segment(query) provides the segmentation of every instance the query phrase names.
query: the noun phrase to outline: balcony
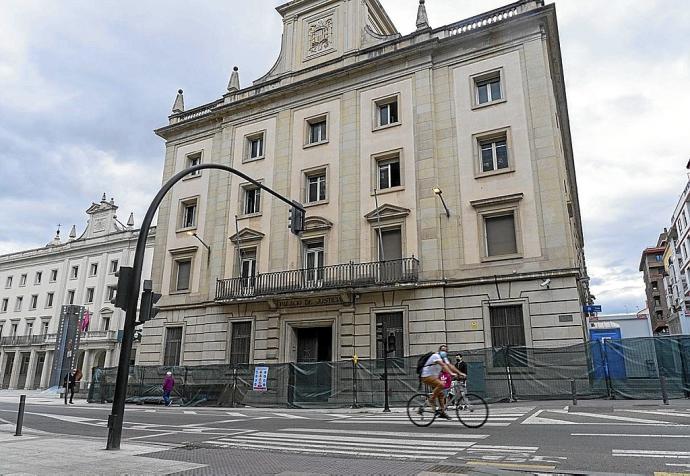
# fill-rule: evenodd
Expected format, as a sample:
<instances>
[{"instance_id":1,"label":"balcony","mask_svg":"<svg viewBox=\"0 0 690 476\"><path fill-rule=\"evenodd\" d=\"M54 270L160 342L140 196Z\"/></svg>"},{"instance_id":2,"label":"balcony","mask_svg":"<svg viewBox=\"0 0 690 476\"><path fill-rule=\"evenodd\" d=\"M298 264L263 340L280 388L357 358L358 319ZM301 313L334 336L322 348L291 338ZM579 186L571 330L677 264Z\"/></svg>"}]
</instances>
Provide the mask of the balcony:
<instances>
[{"instance_id":1,"label":"balcony","mask_svg":"<svg viewBox=\"0 0 690 476\"><path fill-rule=\"evenodd\" d=\"M55 334L40 334L37 335L9 336L0 338L0 346L23 346L40 345L50 343L50 344L54 343L57 335Z\"/></svg>"},{"instance_id":2,"label":"balcony","mask_svg":"<svg viewBox=\"0 0 690 476\"><path fill-rule=\"evenodd\" d=\"M81 339L86 342L101 341L117 341L117 330L95 330L81 333Z\"/></svg>"},{"instance_id":3,"label":"balcony","mask_svg":"<svg viewBox=\"0 0 690 476\"><path fill-rule=\"evenodd\" d=\"M352 263L327 266L310 269L301 269L259 274L254 277L244 278L218 279L216 289L216 301L229 301L254 297L336 289L351 288L377 287L408 283L416 283L418 279L419 262L415 257L397 260L381 261L366 263Z\"/></svg>"}]
</instances>

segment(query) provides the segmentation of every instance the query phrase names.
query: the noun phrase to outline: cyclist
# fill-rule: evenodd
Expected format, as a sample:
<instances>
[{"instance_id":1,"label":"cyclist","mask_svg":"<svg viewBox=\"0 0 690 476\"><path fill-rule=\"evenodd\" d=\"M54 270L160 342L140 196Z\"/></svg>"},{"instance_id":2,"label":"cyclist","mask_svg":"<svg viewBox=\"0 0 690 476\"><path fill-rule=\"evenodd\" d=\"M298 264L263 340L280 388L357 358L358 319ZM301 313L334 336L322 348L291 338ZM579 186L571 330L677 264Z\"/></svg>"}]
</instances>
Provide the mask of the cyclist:
<instances>
[{"instance_id":1,"label":"cyclist","mask_svg":"<svg viewBox=\"0 0 690 476\"><path fill-rule=\"evenodd\" d=\"M421 379L423 383L434 388L433 392L430 398L430 403L435 406L436 411L441 418L450 420L451 418L446 413L444 389L444 385L440 378L441 371L444 371L451 375L455 375L460 377L460 372L451 365L447 359L447 345L441 345L438 352L432 354L427 360L421 372Z\"/></svg>"}]
</instances>

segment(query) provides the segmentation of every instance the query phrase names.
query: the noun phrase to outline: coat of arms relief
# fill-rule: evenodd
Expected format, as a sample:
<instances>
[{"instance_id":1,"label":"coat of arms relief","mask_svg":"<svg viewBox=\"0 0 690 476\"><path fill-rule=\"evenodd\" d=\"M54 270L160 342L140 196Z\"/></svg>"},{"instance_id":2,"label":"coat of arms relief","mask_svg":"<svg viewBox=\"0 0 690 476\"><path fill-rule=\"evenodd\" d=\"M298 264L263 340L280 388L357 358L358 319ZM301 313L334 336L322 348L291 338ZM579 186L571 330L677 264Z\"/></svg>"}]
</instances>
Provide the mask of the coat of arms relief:
<instances>
[{"instance_id":1,"label":"coat of arms relief","mask_svg":"<svg viewBox=\"0 0 690 476\"><path fill-rule=\"evenodd\" d=\"M334 40L333 35L333 17L321 19L309 25L308 36L308 54L311 55L320 53L333 47Z\"/></svg>"}]
</instances>

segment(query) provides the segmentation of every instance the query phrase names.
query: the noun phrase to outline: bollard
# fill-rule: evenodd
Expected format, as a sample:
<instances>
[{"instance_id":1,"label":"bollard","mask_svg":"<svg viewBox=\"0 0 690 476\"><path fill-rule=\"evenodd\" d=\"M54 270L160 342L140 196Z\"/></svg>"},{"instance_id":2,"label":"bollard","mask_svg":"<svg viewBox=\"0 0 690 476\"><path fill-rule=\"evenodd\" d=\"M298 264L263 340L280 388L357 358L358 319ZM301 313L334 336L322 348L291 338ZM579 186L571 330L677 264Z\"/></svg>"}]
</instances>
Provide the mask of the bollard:
<instances>
[{"instance_id":1,"label":"bollard","mask_svg":"<svg viewBox=\"0 0 690 476\"><path fill-rule=\"evenodd\" d=\"M576 383L575 379L571 379L570 382L571 386L571 390L573 405L577 405L577 394Z\"/></svg>"},{"instance_id":2,"label":"bollard","mask_svg":"<svg viewBox=\"0 0 690 476\"><path fill-rule=\"evenodd\" d=\"M25 405L26 395L21 395L20 400L18 414L16 424L16 429L15 436L22 436L22 432L23 420Z\"/></svg>"},{"instance_id":3,"label":"bollard","mask_svg":"<svg viewBox=\"0 0 690 476\"><path fill-rule=\"evenodd\" d=\"M667 388L667 384L666 377L664 376L660 376L659 378L660 382L662 398L664 405L669 405L668 395Z\"/></svg>"}]
</instances>

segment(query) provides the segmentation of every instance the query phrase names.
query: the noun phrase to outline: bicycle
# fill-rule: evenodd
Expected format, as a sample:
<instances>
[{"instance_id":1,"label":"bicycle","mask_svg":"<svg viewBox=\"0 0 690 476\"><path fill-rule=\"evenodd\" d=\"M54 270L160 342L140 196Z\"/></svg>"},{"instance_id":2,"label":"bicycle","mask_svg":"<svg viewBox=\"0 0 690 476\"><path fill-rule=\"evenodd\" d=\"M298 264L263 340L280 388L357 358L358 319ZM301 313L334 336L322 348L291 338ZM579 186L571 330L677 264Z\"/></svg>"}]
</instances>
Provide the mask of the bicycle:
<instances>
[{"instance_id":1,"label":"bicycle","mask_svg":"<svg viewBox=\"0 0 690 476\"><path fill-rule=\"evenodd\" d=\"M465 392L462 388L463 386L458 384L453 386L455 391L447 401L446 410L451 409L454 405L457 418L465 427L472 428L479 428L485 424L488 419L489 413L488 405L483 398L475 394ZM407 413L408 417L413 424L420 427L426 427L432 424L438 414L430 401L432 393L421 392L414 395L408 400L407 407Z\"/></svg>"}]
</instances>

